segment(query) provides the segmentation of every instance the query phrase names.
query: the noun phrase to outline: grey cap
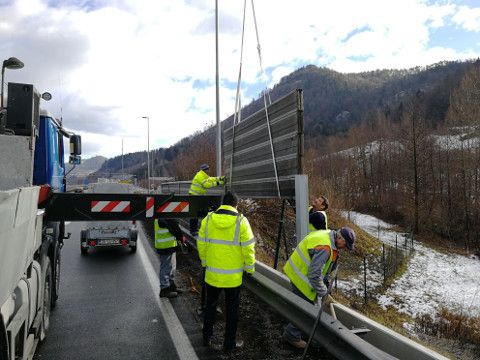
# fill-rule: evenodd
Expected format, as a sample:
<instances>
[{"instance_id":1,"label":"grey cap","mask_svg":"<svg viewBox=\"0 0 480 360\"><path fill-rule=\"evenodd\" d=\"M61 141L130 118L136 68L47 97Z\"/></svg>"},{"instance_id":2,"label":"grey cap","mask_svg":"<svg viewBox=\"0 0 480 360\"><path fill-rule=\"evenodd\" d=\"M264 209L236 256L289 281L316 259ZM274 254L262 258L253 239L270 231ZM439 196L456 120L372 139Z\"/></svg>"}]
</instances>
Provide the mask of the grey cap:
<instances>
[{"instance_id":1,"label":"grey cap","mask_svg":"<svg viewBox=\"0 0 480 360\"><path fill-rule=\"evenodd\" d=\"M207 170L209 169L209 165L207 164L202 164L201 166L200 164L200 169L203 170Z\"/></svg>"},{"instance_id":2,"label":"grey cap","mask_svg":"<svg viewBox=\"0 0 480 360\"><path fill-rule=\"evenodd\" d=\"M353 250L354 248L354 244L356 236L354 231L351 228L347 227L342 227L339 232L340 232L341 236L345 239L347 248L350 250Z\"/></svg>"}]
</instances>

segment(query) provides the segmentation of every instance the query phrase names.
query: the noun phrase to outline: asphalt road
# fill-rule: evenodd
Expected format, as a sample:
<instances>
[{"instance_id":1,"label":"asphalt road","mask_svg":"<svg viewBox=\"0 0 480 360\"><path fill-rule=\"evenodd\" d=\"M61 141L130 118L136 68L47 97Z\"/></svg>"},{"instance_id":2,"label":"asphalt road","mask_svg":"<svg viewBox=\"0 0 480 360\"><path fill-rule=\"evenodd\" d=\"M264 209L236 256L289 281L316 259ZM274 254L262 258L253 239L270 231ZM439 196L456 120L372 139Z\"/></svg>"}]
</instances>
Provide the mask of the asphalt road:
<instances>
[{"instance_id":1,"label":"asphalt road","mask_svg":"<svg viewBox=\"0 0 480 360\"><path fill-rule=\"evenodd\" d=\"M46 339L38 348L34 359L68 359L72 360L107 359L195 359L196 356L185 333L174 312L170 301L158 297L158 276L153 253L145 242L144 237L140 236L137 253L131 255L128 249L118 248L95 249L86 256L80 255L80 231L86 223L72 223L67 225L67 231L72 233L71 239L66 240L62 252L62 264L60 296L56 308L51 312L50 329Z\"/></svg>"}]
</instances>

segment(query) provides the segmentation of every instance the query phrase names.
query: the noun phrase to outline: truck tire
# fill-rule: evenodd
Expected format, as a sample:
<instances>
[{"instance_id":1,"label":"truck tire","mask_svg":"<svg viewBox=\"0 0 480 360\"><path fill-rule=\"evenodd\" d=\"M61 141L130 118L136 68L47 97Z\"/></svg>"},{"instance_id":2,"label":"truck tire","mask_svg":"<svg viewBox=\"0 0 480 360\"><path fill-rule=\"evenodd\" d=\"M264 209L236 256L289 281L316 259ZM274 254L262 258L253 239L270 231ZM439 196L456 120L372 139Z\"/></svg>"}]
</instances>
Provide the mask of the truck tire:
<instances>
[{"instance_id":1,"label":"truck tire","mask_svg":"<svg viewBox=\"0 0 480 360\"><path fill-rule=\"evenodd\" d=\"M88 253L88 245L87 247L83 247L82 244L84 241L85 243L87 239L85 238L87 237L86 230L81 230L80 242L80 246L81 254L83 255L87 255Z\"/></svg>"},{"instance_id":2,"label":"truck tire","mask_svg":"<svg viewBox=\"0 0 480 360\"><path fill-rule=\"evenodd\" d=\"M54 308L56 304L58 298L60 282L61 262L61 250L63 243L65 228L64 222L47 222L47 227L53 229L53 235L51 239L49 252L48 252L50 259L52 267L52 277L53 281L52 286L52 296L51 300L52 308Z\"/></svg>"},{"instance_id":3,"label":"truck tire","mask_svg":"<svg viewBox=\"0 0 480 360\"><path fill-rule=\"evenodd\" d=\"M56 305L56 302L58 298L60 282L61 264L61 248L60 243L56 242L55 246L53 262L54 266L53 271L53 278L52 291L51 306L52 310Z\"/></svg>"},{"instance_id":4,"label":"truck tire","mask_svg":"<svg viewBox=\"0 0 480 360\"><path fill-rule=\"evenodd\" d=\"M50 320L51 300L53 280L52 277L52 270L50 260L47 256L44 263L44 268L43 277L44 281L43 288L42 318L40 327L39 338L42 343L46 337L50 324Z\"/></svg>"},{"instance_id":5,"label":"truck tire","mask_svg":"<svg viewBox=\"0 0 480 360\"><path fill-rule=\"evenodd\" d=\"M0 313L0 360L7 360L9 359L8 348L7 335L3 319L3 317Z\"/></svg>"},{"instance_id":6,"label":"truck tire","mask_svg":"<svg viewBox=\"0 0 480 360\"><path fill-rule=\"evenodd\" d=\"M136 230L131 230L130 233L130 241L135 241L135 245L130 245L130 251L132 254L136 252L137 248L136 242L137 244L138 240L138 231Z\"/></svg>"}]
</instances>

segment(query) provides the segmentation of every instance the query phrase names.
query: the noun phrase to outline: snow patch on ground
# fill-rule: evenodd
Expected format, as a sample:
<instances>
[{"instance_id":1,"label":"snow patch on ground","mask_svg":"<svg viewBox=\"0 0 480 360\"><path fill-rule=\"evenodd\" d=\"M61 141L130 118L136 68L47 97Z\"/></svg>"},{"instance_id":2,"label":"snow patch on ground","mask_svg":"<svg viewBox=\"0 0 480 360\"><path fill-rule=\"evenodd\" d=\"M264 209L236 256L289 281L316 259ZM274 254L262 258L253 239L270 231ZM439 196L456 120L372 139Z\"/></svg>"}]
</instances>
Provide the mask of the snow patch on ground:
<instances>
[{"instance_id":1,"label":"snow patch on ground","mask_svg":"<svg viewBox=\"0 0 480 360\"><path fill-rule=\"evenodd\" d=\"M415 317L425 314L436 317L442 307L456 313L468 314L470 316L480 316L480 281L478 277L480 270L480 261L474 258L451 253L445 254L425 246L414 240L415 252L410 261L408 270L389 287L385 293L377 297L377 301L384 307L393 306L399 311ZM344 212L344 217L349 217L351 221L371 235L377 237L380 228L380 240L391 245L395 245L395 238L404 239L404 234L390 230L393 226L372 216L353 212ZM352 285L362 287L363 280L353 279L338 288L348 288ZM382 277L380 273L378 283L381 284ZM369 276L373 280L377 276L373 274Z\"/></svg>"}]
</instances>

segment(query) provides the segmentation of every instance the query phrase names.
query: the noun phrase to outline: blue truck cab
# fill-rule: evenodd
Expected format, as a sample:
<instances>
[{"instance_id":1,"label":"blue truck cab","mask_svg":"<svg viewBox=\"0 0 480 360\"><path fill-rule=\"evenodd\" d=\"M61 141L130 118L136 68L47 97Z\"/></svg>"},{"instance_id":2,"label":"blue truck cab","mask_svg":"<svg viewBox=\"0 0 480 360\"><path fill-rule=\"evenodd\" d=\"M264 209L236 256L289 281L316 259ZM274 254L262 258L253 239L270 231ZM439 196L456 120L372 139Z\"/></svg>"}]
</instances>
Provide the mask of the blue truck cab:
<instances>
[{"instance_id":1,"label":"blue truck cab","mask_svg":"<svg viewBox=\"0 0 480 360\"><path fill-rule=\"evenodd\" d=\"M54 192L66 192L66 187L64 149L64 131L62 131L62 124L45 110L40 110L40 115L38 127L38 134L35 147L33 181L34 185L38 185L49 184Z\"/></svg>"},{"instance_id":2,"label":"blue truck cab","mask_svg":"<svg viewBox=\"0 0 480 360\"><path fill-rule=\"evenodd\" d=\"M55 192L66 192L66 181L64 141L70 141L70 151L69 162L75 165L79 164L81 159L81 137L63 128L61 121L56 119L46 111L40 109L40 103L41 99L48 101L51 97L49 93L40 94L32 84L14 83L8 83L8 89L7 108L0 108L0 135L4 134L4 140L24 150L23 154L18 154L17 162L23 164L26 160L29 164L33 155L33 173L31 166L19 166L18 175L16 172L8 181L16 186L17 177L20 186L47 185ZM49 296L51 307L54 307L58 297L60 278L61 249L63 245L63 240L69 238L70 234L65 235L65 221L47 221L42 224L42 245L37 255L37 259L43 268L50 264L52 279L51 292ZM35 141L34 153L32 145ZM12 167L15 171L18 167Z\"/></svg>"}]
</instances>

